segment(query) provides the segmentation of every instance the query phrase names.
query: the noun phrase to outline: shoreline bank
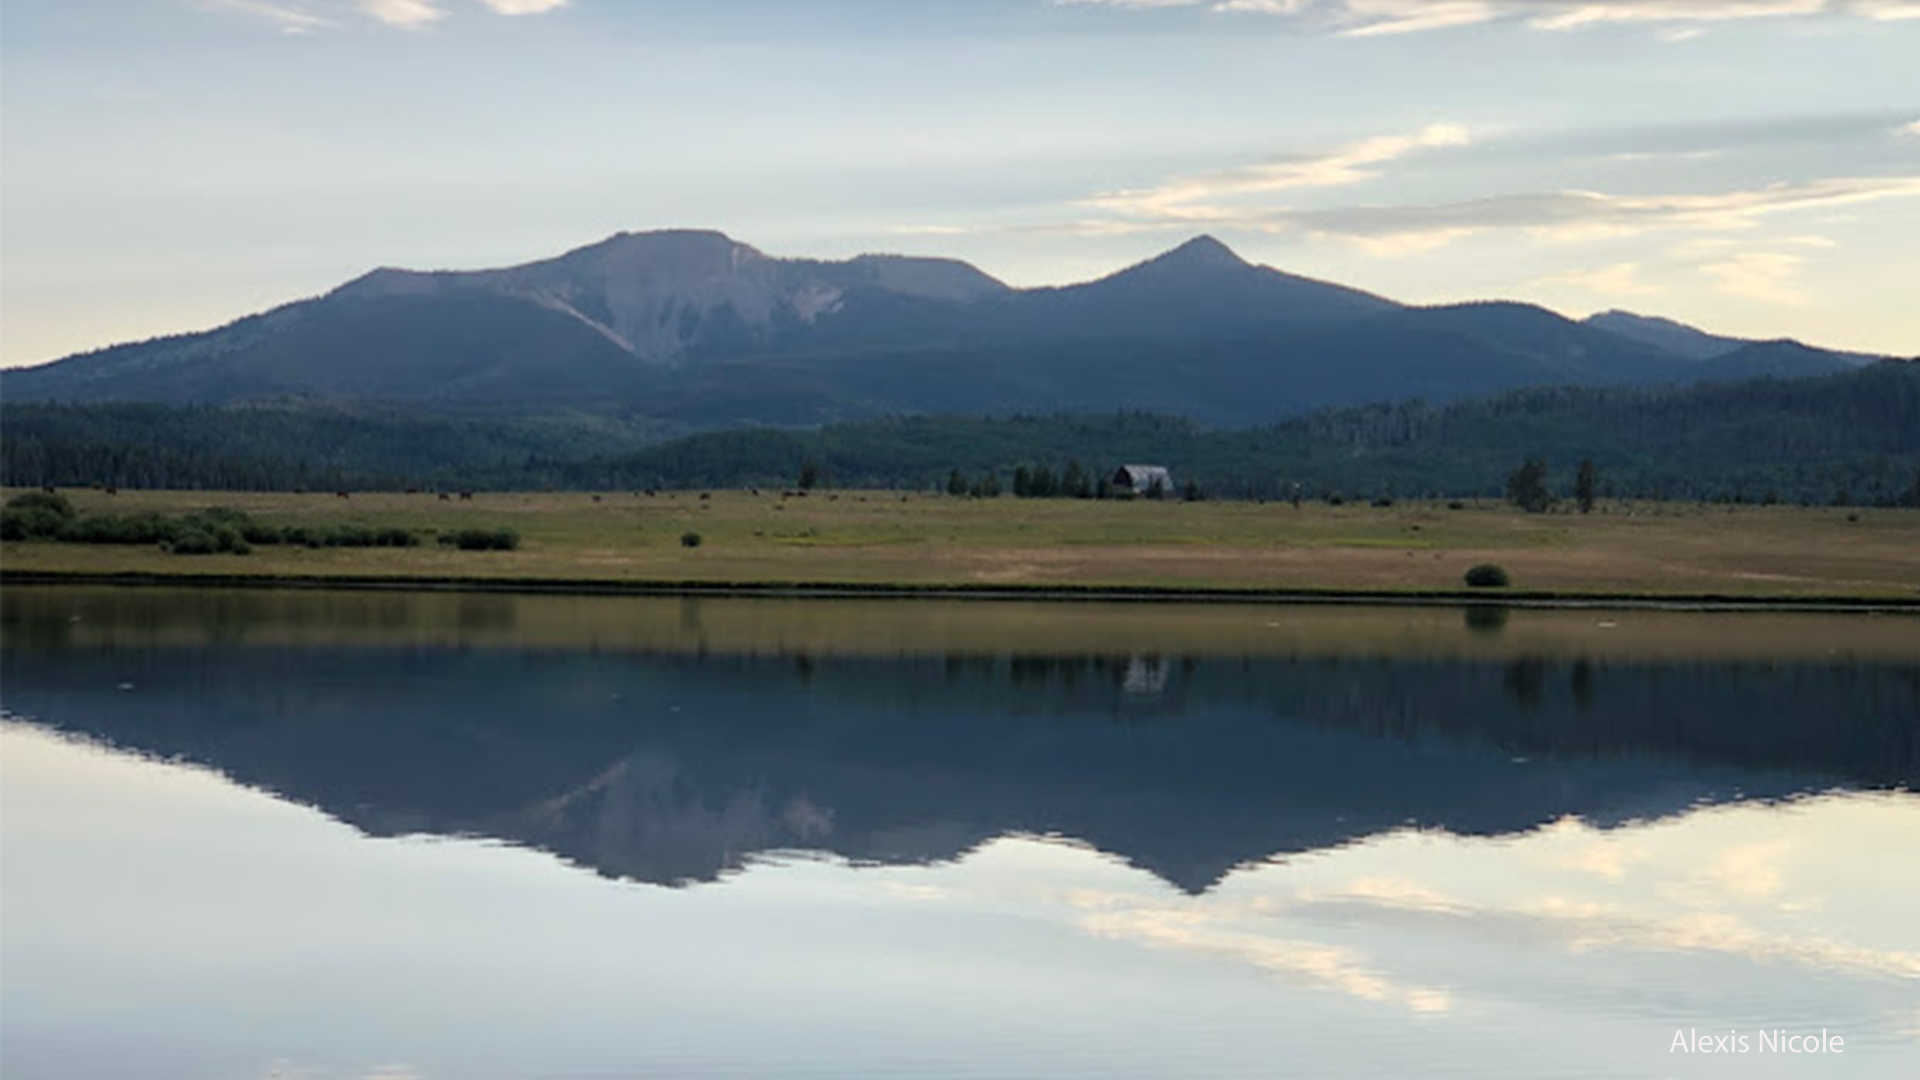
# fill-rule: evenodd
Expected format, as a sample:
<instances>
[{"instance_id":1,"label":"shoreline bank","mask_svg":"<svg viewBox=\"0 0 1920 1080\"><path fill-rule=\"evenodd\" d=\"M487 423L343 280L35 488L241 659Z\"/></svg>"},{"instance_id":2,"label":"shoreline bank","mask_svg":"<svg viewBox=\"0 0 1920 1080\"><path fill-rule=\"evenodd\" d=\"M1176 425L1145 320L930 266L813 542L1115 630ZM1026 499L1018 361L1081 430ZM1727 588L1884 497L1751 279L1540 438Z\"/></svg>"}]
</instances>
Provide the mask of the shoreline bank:
<instances>
[{"instance_id":1,"label":"shoreline bank","mask_svg":"<svg viewBox=\"0 0 1920 1080\"><path fill-rule=\"evenodd\" d=\"M34 585L305 590L454 592L599 596L738 597L797 599L917 599L1007 601L1341 605L1705 611L1789 611L1920 616L1920 595L1912 599L1839 595L1760 597L1704 593L1637 593L1536 590L1490 591L1325 589L974 583L855 583L824 581L755 581L749 582L432 576L107 573L0 569L0 586Z\"/></svg>"}]
</instances>

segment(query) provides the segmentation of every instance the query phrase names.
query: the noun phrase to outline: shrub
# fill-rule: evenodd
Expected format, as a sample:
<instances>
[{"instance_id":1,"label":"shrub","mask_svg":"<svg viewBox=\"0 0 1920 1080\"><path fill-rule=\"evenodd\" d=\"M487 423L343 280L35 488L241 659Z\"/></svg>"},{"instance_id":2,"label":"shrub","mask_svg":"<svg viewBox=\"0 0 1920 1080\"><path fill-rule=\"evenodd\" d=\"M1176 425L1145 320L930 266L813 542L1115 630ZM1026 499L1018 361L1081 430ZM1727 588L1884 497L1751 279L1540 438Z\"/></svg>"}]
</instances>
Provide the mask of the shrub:
<instances>
[{"instance_id":1,"label":"shrub","mask_svg":"<svg viewBox=\"0 0 1920 1080\"><path fill-rule=\"evenodd\" d=\"M682 534L680 541L683 547L691 549L699 547L704 540L699 532L689 531Z\"/></svg>"},{"instance_id":2,"label":"shrub","mask_svg":"<svg viewBox=\"0 0 1920 1080\"><path fill-rule=\"evenodd\" d=\"M75 511L68 500L62 495L52 492L34 491L17 495L5 503L5 509L25 511L40 510L51 513L63 520L71 520L75 515Z\"/></svg>"},{"instance_id":3,"label":"shrub","mask_svg":"<svg viewBox=\"0 0 1920 1080\"><path fill-rule=\"evenodd\" d=\"M0 539L19 540L57 537L68 522L53 511L40 506L17 507L9 504L4 510L0 510Z\"/></svg>"},{"instance_id":4,"label":"shrub","mask_svg":"<svg viewBox=\"0 0 1920 1080\"><path fill-rule=\"evenodd\" d=\"M293 530L247 521L238 527L241 536L251 544L276 545L288 542L287 536Z\"/></svg>"},{"instance_id":5,"label":"shrub","mask_svg":"<svg viewBox=\"0 0 1920 1080\"><path fill-rule=\"evenodd\" d=\"M1511 583L1506 571L1497 564L1476 564L1467 571L1464 576L1465 583L1470 587L1481 588L1495 588L1506 587Z\"/></svg>"},{"instance_id":6,"label":"shrub","mask_svg":"<svg viewBox=\"0 0 1920 1080\"><path fill-rule=\"evenodd\" d=\"M489 550L516 550L520 539L517 532L507 529L493 530L469 528L441 535L438 543L454 546L464 551Z\"/></svg>"},{"instance_id":7,"label":"shrub","mask_svg":"<svg viewBox=\"0 0 1920 1080\"><path fill-rule=\"evenodd\" d=\"M178 555L210 555L220 550L218 542L213 535L206 530L198 527L189 526L178 529L172 538L165 546L172 553Z\"/></svg>"},{"instance_id":8,"label":"shrub","mask_svg":"<svg viewBox=\"0 0 1920 1080\"><path fill-rule=\"evenodd\" d=\"M61 531L60 538L68 542L98 544L150 545L169 542L180 528L180 524L151 513L124 516L100 515L81 518L70 523Z\"/></svg>"}]
</instances>

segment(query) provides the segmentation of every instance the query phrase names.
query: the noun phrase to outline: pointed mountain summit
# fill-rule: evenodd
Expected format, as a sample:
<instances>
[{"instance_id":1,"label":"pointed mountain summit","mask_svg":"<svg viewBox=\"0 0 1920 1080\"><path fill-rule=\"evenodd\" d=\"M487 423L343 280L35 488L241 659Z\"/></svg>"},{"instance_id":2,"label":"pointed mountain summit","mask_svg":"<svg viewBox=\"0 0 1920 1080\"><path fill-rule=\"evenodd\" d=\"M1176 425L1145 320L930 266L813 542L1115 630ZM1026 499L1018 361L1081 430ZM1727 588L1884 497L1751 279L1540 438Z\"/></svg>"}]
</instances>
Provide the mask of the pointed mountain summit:
<instances>
[{"instance_id":1,"label":"pointed mountain summit","mask_svg":"<svg viewBox=\"0 0 1920 1080\"><path fill-rule=\"evenodd\" d=\"M1233 327L1272 324L1302 325L1347 320L1397 309L1397 303L1366 292L1249 263L1216 238L1201 234L1162 254L1092 282L1059 288L1033 290L1021 296L1069 321L1086 319L1112 330L1130 332L1206 332Z\"/></svg>"},{"instance_id":2,"label":"pointed mountain summit","mask_svg":"<svg viewBox=\"0 0 1920 1080\"><path fill-rule=\"evenodd\" d=\"M1243 270L1252 267L1228 246L1211 235L1201 234L1133 268L1136 272L1153 269L1157 272L1188 273L1206 272L1210 270Z\"/></svg>"}]
</instances>

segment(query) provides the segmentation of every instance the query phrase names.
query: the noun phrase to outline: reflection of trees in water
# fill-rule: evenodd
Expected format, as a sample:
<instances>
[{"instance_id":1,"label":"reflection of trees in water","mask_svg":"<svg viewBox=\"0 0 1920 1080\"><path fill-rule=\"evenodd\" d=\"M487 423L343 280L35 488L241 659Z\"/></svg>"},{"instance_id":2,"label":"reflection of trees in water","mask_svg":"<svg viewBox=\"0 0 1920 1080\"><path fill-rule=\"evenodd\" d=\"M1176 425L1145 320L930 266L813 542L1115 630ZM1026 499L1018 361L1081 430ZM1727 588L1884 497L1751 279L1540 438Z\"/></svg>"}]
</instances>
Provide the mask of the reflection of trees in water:
<instances>
[{"instance_id":1,"label":"reflection of trees in water","mask_svg":"<svg viewBox=\"0 0 1920 1080\"><path fill-rule=\"evenodd\" d=\"M1531 656L1522 656L1506 662L1502 683L1515 702L1524 710L1532 710L1539 706L1543 696L1548 662L1543 658Z\"/></svg>"},{"instance_id":2,"label":"reflection of trees in water","mask_svg":"<svg viewBox=\"0 0 1920 1080\"><path fill-rule=\"evenodd\" d=\"M1463 610L1463 624L1472 633L1496 635L1507 627L1510 616L1509 609L1503 605L1491 604L1478 604L1466 606Z\"/></svg>"}]
</instances>

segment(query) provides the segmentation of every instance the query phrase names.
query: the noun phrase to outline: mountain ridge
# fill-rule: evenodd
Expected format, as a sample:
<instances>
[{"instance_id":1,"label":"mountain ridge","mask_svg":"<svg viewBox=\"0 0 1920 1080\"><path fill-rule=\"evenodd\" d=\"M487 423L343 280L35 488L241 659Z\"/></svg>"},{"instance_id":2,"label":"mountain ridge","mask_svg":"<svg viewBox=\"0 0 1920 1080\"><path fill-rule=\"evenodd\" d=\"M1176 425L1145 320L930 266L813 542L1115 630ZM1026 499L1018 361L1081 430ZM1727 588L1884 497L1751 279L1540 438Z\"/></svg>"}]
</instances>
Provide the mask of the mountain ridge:
<instances>
[{"instance_id":1,"label":"mountain ridge","mask_svg":"<svg viewBox=\"0 0 1920 1080\"><path fill-rule=\"evenodd\" d=\"M218 404L273 398L359 399L454 411L533 413L575 410L633 413L694 429L743 424L802 425L908 413L1151 408L1221 425L1255 424L1320 408L1417 397L1442 402L1535 385L1647 385L1838 370L1860 359L1831 351L1728 340L1726 353L1706 359L1510 300L1413 307L1368 292L1247 262L1213 236L1197 236L1157 256L1083 283L1017 290L958 259L870 253L839 261L777 258L714 230L679 229L617 234L544 260L475 271L377 268L310 300L296 301L204 332L112 347L0 374L6 397L20 401L139 401Z\"/></svg>"}]
</instances>

